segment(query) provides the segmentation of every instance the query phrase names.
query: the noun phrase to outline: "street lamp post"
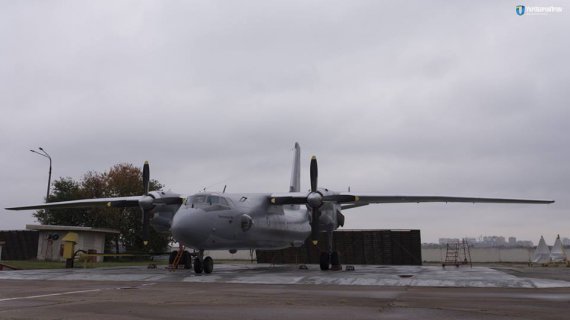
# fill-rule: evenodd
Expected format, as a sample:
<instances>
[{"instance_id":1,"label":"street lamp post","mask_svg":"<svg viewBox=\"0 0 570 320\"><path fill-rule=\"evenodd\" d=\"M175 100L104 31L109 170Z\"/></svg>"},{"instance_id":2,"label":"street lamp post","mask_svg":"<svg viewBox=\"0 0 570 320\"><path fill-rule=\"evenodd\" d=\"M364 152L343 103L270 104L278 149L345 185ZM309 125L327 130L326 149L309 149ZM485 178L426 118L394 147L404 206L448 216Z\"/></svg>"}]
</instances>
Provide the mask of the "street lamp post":
<instances>
[{"instance_id":1,"label":"street lamp post","mask_svg":"<svg viewBox=\"0 0 570 320\"><path fill-rule=\"evenodd\" d=\"M50 164L49 166L48 185L47 184L46 203L47 203L49 198L51 181L52 165L52 159L50 155L41 147L37 148L42 152L39 152L35 150L29 150L32 152L40 155L49 159Z\"/></svg>"}]
</instances>

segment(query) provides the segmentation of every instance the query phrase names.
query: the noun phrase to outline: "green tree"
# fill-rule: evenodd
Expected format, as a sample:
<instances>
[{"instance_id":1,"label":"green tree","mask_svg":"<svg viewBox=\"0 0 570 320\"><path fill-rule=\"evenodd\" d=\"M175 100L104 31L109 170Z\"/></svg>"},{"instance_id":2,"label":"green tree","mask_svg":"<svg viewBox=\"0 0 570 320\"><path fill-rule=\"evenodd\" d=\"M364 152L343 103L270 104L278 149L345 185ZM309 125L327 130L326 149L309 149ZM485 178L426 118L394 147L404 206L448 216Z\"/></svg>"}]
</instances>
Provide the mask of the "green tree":
<instances>
[{"instance_id":1,"label":"green tree","mask_svg":"<svg viewBox=\"0 0 570 320\"><path fill-rule=\"evenodd\" d=\"M129 251L146 252L164 252L170 239L170 235L158 233L151 228L149 245L145 247L141 239L142 223L142 217L140 208L110 208L102 207L62 209L38 210L34 215L41 224L76 226L85 226L99 228L108 228L120 230L119 240ZM56 179L53 183L52 191L49 197L49 202L64 201L83 199L142 195L144 191L142 183L142 170L130 164L123 163L115 165L106 172L102 173L91 171L86 173L79 182L68 177ZM160 190L164 186L152 178L150 184L150 190Z\"/></svg>"}]
</instances>

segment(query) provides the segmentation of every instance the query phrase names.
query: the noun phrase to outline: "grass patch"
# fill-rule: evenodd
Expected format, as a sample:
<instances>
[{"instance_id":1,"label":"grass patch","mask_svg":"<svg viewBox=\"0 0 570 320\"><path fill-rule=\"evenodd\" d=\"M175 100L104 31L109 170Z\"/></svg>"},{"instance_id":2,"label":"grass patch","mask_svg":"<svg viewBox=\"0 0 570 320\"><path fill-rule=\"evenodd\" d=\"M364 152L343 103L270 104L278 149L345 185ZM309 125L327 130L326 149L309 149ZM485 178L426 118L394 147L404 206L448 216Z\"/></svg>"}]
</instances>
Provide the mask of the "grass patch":
<instances>
[{"instance_id":1,"label":"grass patch","mask_svg":"<svg viewBox=\"0 0 570 320\"><path fill-rule=\"evenodd\" d=\"M29 260L2 260L0 263L13 267L20 269L26 270L37 269L58 269L66 267L64 262L45 261Z\"/></svg>"},{"instance_id":2,"label":"grass patch","mask_svg":"<svg viewBox=\"0 0 570 320\"><path fill-rule=\"evenodd\" d=\"M32 260L2 260L0 263L13 267L24 270L45 269L65 269L65 262L44 261ZM85 263L81 261L75 261L74 266L76 268L94 268L115 267L138 266L147 266L152 263L158 266L167 265L167 261L149 261L125 261L115 262Z\"/></svg>"}]
</instances>

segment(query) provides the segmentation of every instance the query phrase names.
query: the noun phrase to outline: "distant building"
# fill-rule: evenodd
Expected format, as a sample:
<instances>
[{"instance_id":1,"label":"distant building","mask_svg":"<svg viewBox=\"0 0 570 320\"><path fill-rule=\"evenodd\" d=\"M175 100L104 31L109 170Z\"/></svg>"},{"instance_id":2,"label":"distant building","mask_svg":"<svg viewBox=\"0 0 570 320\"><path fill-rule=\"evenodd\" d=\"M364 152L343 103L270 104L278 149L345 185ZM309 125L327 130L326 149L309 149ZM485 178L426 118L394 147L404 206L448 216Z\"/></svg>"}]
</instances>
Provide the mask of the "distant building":
<instances>
[{"instance_id":1,"label":"distant building","mask_svg":"<svg viewBox=\"0 0 570 320\"><path fill-rule=\"evenodd\" d=\"M449 243L453 243L460 242L461 240L457 238L439 238L438 240L439 244L444 246Z\"/></svg>"},{"instance_id":2,"label":"distant building","mask_svg":"<svg viewBox=\"0 0 570 320\"><path fill-rule=\"evenodd\" d=\"M504 246L508 243L505 240L505 238L501 236L484 236L483 239L482 243L484 246L491 247L499 247Z\"/></svg>"},{"instance_id":3,"label":"distant building","mask_svg":"<svg viewBox=\"0 0 570 320\"><path fill-rule=\"evenodd\" d=\"M521 240L517 240L515 236L508 237L508 241L505 240L505 237L501 236L481 236L478 238L469 238L467 237L462 239L456 238L438 238L438 244L432 244L438 246L446 246L447 243L451 243L460 242L464 239L471 247L478 248L497 248L501 247L522 248L529 248L534 246L533 241ZM565 237L562 241L563 245L570 246L570 239Z\"/></svg>"},{"instance_id":4,"label":"distant building","mask_svg":"<svg viewBox=\"0 0 570 320\"><path fill-rule=\"evenodd\" d=\"M519 240L518 242L517 240L517 246L520 247L526 248L530 248L534 247L534 243L531 241L523 241Z\"/></svg>"}]
</instances>

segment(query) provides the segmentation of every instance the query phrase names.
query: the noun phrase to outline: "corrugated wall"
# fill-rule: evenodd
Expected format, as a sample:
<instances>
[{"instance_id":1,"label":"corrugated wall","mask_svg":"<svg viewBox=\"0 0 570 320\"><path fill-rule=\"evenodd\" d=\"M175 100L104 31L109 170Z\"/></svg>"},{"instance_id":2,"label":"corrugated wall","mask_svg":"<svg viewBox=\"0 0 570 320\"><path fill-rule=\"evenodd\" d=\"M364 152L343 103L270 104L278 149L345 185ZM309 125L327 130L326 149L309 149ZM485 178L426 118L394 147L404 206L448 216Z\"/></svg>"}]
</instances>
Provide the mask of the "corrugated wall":
<instances>
[{"instance_id":1,"label":"corrugated wall","mask_svg":"<svg viewBox=\"0 0 570 320\"><path fill-rule=\"evenodd\" d=\"M2 260L24 260L35 259L37 255L38 246L39 232L35 231L0 231L0 241L5 242L2 251Z\"/></svg>"},{"instance_id":2,"label":"corrugated wall","mask_svg":"<svg viewBox=\"0 0 570 320\"><path fill-rule=\"evenodd\" d=\"M359 230L355 231L334 231L333 249L339 253L341 264L364 264L387 265L422 265L420 230ZM281 250L266 251L256 250L257 263L273 263L277 264L300 263L319 264L320 251L326 251L326 234L321 234L318 247L313 246L310 242L299 248L289 248Z\"/></svg>"}]
</instances>

